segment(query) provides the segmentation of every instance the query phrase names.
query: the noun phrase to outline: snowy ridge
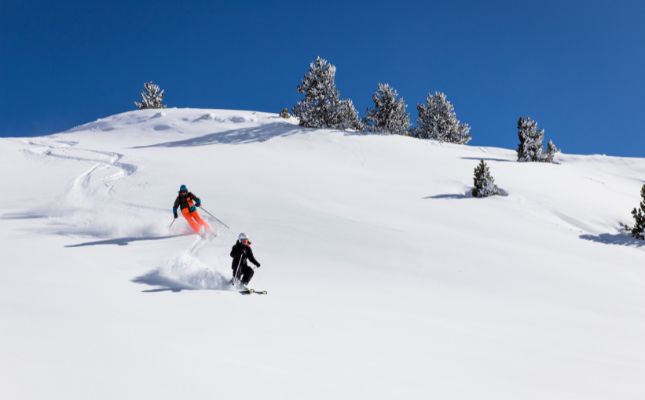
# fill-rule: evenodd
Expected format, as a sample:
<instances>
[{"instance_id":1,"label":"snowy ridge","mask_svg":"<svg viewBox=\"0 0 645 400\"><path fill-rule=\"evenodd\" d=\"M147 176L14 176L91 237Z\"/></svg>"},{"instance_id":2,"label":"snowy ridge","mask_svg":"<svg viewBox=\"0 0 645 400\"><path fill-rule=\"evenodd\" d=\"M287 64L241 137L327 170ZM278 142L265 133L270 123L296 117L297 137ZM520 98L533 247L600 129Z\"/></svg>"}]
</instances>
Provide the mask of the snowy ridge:
<instances>
[{"instance_id":1,"label":"snowy ridge","mask_svg":"<svg viewBox=\"0 0 645 400\"><path fill-rule=\"evenodd\" d=\"M645 159L559 154L557 164L517 163L514 150L439 143L406 137L308 129L269 113L230 110L168 109L125 112L54 135L27 139L0 139L1 179L12 195L0 197L0 231L6 263L0 269L0 311L6 324L0 334L0 386L9 398L207 398L216 395L229 399L255 397L292 399L437 397L443 399L641 399L645 393L645 246L625 233L620 224L631 224L629 211L638 204L640 187L645 181ZM229 290L231 246L240 231L249 234L261 264L251 285L270 292L264 297L244 297ZM210 219L218 234L210 241L193 236L181 217L172 224L171 206L181 183L201 198L205 207L232 227L230 231ZM481 158L487 161L496 182L508 195L477 200L469 195L473 170Z\"/></svg>"}]
</instances>

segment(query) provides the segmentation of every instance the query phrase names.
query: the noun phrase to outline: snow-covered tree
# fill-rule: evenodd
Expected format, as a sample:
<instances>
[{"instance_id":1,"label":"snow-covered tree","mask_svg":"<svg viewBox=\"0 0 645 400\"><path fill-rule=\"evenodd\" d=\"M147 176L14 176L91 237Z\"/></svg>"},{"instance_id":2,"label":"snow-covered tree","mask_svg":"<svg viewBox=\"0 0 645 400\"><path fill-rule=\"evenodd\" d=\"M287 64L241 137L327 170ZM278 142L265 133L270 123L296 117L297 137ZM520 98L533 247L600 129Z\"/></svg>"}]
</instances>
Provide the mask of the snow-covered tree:
<instances>
[{"instance_id":1,"label":"snow-covered tree","mask_svg":"<svg viewBox=\"0 0 645 400\"><path fill-rule=\"evenodd\" d=\"M518 161L525 162L554 162L555 155L560 151L550 139L548 142L546 152L543 150L544 129L538 129L537 122L528 117L520 117L518 121L518 137L520 142L517 151Z\"/></svg>"},{"instance_id":2,"label":"snow-covered tree","mask_svg":"<svg viewBox=\"0 0 645 400\"><path fill-rule=\"evenodd\" d=\"M346 129L363 130L364 126L363 122L360 119L357 111L351 99L344 99L340 101L338 111L338 118L337 116L338 123L335 128L342 129Z\"/></svg>"},{"instance_id":3,"label":"snow-covered tree","mask_svg":"<svg viewBox=\"0 0 645 400\"><path fill-rule=\"evenodd\" d=\"M472 190L472 195L475 197L479 197L481 198L496 195L500 193L499 188L495 184L494 180L491 174L488 166L483 159L477 166L474 171L474 186Z\"/></svg>"},{"instance_id":4,"label":"snow-covered tree","mask_svg":"<svg viewBox=\"0 0 645 400\"><path fill-rule=\"evenodd\" d=\"M545 163L546 162L553 163L554 161L555 155L560 152L560 151L550 139L549 140L547 146L546 155L544 158Z\"/></svg>"},{"instance_id":5,"label":"snow-covered tree","mask_svg":"<svg viewBox=\"0 0 645 400\"><path fill-rule=\"evenodd\" d=\"M283 108L280 113L280 117L287 119L290 118L289 110L287 108Z\"/></svg>"},{"instance_id":6,"label":"snow-covered tree","mask_svg":"<svg viewBox=\"0 0 645 400\"><path fill-rule=\"evenodd\" d=\"M645 240L645 185L643 185L641 189L641 201L638 209L634 208L632 212L635 222L634 226L632 228L631 233L633 237L638 239Z\"/></svg>"},{"instance_id":7,"label":"snow-covered tree","mask_svg":"<svg viewBox=\"0 0 645 400\"><path fill-rule=\"evenodd\" d=\"M298 92L304 94L304 98L294 106L293 113L299 120L301 126L317 128L360 129L362 125L351 100L341 100L339 92L335 84L335 77L336 67L321 57L317 57L315 61L310 63L308 71L297 88Z\"/></svg>"},{"instance_id":8,"label":"snow-covered tree","mask_svg":"<svg viewBox=\"0 0 645 400\"><path fill-rule=\"evenodd\" d=\"M166 108L166 105L163 104L164 90L160 89L158 85L152 82L144 82L144 88L141 94L142 102L134 102L135 106L140 109L151 109Z\"/></svg>"},{"instance_id":9,"label":"snow-covered tree","mask_svg":"<svg viewBox=\"0 0 645 400\"><path fill-rule=\"evenodd\" d=\"M433 139L441 141L462 144L468 143L472 138L469 134L470 128L468 124L460 122L457 118L452 105L447 99L446 95L441 92L435 92L435 94L428 94L425 104L417 104L418 116L416 134L419 138Z\"/></svg>"},{"instance_id":10,"label":"snow-covered tree","mask_svg":"<svg viewBox=\"0 0 645 400\"><path fill-rule=\"evenodd\" d=\"M518 156L518 161L525 162L538 161L542 160L543 143L544 133L543 129L538 130L537 126L537 122L530 118L520 117L518 121L518 136L520 141L517 152Z\"/></svg>"},{"instance_id":11,"label":"snow-covered tree","mask_svg":"<svg viewBox=\"0 0 645 400\"><path fill-rule=\"evenodd\" d=\"M399 98L397 91L388 84L379 83L376 91L372 97L374 104L374 108L368 111L366 119L367 130L375 132L405 135L408 131L410 124L410 120L409 115L406 110L407 107L403 98Z\"/></svg>"}]
</instances>

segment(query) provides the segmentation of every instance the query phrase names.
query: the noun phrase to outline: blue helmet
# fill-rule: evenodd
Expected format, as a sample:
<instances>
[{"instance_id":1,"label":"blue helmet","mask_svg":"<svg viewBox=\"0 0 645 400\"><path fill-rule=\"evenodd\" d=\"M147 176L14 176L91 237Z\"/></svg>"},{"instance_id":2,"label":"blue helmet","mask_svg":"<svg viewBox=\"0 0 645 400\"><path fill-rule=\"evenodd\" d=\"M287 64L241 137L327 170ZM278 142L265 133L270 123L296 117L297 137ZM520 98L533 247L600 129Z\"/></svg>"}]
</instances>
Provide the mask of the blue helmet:
<instances>
[{"instance_id":1,"label":"blue helmet","mask_svg":"<svg viewBox=\"0 0 645 400\"><path fill-rule=\"evenodd\" d=\"M179 191L182 192L187 192L188 190L186 186L187 185L181 185Z\"/></svg>"}]
</instances>

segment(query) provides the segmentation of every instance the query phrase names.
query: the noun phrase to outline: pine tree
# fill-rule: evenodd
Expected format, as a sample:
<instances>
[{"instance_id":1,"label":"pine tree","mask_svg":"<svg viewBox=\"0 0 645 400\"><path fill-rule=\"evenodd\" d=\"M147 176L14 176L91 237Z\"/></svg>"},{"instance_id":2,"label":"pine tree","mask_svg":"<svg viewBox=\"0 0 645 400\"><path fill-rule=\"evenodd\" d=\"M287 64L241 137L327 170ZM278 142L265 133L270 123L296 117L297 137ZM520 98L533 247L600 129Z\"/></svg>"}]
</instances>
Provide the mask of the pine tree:
<instances>
[{"instance_id":1,"label":"pine tree","mask_svg":"<svg viewBox=\"0 0 645 400\"><path fill-rule=\"evenodd\" d=\"M434 95L428 94L425 104L417 104L418 116L416 135L421 138L432 139L447 142L462 144L468 143L472 138L469 134L470 128L468 124L460 122L457 118L452 105L447 99L445 94L441 92L435 92Z\"/></svg>"},{"instance_id":2,"label":"pine tree","mask_svg":"<svg viewBox=\"0 0 645 400\"><path fill-rule=\"evenodd\" d=\"M355 108L350 100L341 100L339 92L335 84L335 77L336 67L321 57L317 57L315 61L310 63L308 71L297 88L298 92L306 96L293 107L293 114L298 117L301 126L317 128L354 129L360 129L362 126Z\"/></svg>"},{"instance_id":3,"label":"pine tree","mask_svg":"<svg viewBox=\"0 0 645 400\"><path fill-rule=\"evenodd\" d=\"M550 139L549 140L547 146L546 156L544 157L544 161L546 162L553 163L554 161L555 155L560 152L560 151Z\"/></svg>"},{"instance_id":4,"label":"pine tree","mask_svg":"<svg viewBox=\"0 0 645 400\"><path fill-rule=\"evenodd\" d=\"M290 117L289 110L287 108L283 108L280 113L279 116L285 119L291 118Z\"/></svg>"},{"instance_id":5,"label":"pine tree","mask_svg":"<svg viewBox=\"0 0 645 400\"><path fill-rule=\"evenodd\" d=\"M408 131L410 124L410 120L409 115L406 110L407 107L403 98L399 98L397 91L388 84L379 83L376 91L372 97L375 107L369 111L366 120L367 130L374 132L405 135Z\"/></svg>"},{"instance_id":6,"label":"pine tree","mask_svg":"<svg viewBox=\"0 0 645 400\"><path fill-rule=\"evenodd\" d=\"M496 195L500 193L499 188L495 185L494 180L491 174L488 166L483 159L477 166L474 171L474 187L472 190L472 196L481 198Z\"/></svg>"},{"instance_id":7,"label":"pine tree","mask_svg":"<svg viewBox=\"0 0 645 400\"><path fill-rule=\"evenodd\" d=\"M635 221L635 224L632 229L631 233L633 237L641 240L645 240L645 185L643 185L641 189L641 200L639 209L635 208L631 211Z\"/></svg>"},{"instance_id":8,"label":"pine tree","mask_svg":"<svg viewBox=\"0 0 645 400\"><path fill-rule=\"evenodd\" d=\"M360 131L363 130L364 126L358 115L358 113L351 99L344 99L339 102L338 111L338 115L337 119L338 123L334 127L338 129L352 129Z\"/></svg>"},{"instance_id":9,"label":"pine tree","mask_svg":"<svg viewBox=\"0 0 645 400\"><path fill-rule=\"evenodd\" d=\"M518 157L518 161L524 162L535 161L542 161L544 130L537 130L537 122L529 118L520 117L518 121L518 135L520 143L517 151Z\"/></svg>"},{"instance_id":10,"label":"pine tree","mask_svg":"<svg viewBox=\"0 0 645 400\"><path fill-rule=\"evenodd\" d=\"M135 106L140 109L151 109L166 108L166 105L163 104L164 90L160 89L158 85L152 82L145 82L144 85L144 89L141 93L142 101L140 102L134 102Z\"/></svg>"}]
</instances>

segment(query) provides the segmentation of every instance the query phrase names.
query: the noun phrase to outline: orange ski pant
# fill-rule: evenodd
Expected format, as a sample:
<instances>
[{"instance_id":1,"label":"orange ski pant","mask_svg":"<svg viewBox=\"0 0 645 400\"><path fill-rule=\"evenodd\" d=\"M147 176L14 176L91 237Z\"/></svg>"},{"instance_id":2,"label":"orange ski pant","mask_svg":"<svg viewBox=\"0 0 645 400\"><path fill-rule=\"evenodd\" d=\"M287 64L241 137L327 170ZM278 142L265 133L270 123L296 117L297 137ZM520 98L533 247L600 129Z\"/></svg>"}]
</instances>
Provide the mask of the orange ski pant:
<instances>
[{"instance_id":1,"label":"orange ski pant","mask_svg":"<svg viewBox=\"0 0 645 400\"><path fill-rule=\"evenodd\" d=\"M190 212L188 207L181 210L184 217L187 221L191 228L195 233L199 234L202 227L206 230L210 230L211 229L208 223L202 219L197 211Z\"/></svg>"}]
</instances>

